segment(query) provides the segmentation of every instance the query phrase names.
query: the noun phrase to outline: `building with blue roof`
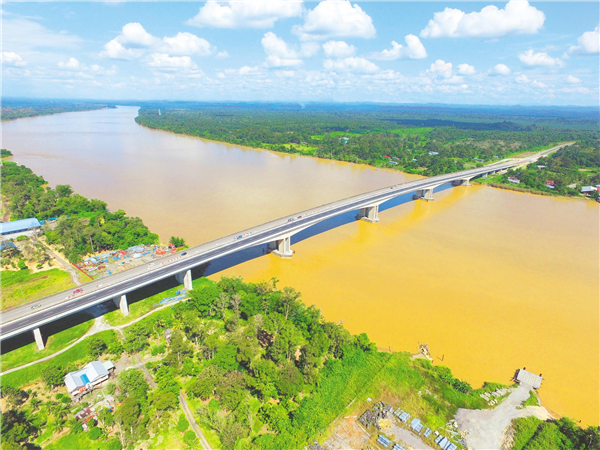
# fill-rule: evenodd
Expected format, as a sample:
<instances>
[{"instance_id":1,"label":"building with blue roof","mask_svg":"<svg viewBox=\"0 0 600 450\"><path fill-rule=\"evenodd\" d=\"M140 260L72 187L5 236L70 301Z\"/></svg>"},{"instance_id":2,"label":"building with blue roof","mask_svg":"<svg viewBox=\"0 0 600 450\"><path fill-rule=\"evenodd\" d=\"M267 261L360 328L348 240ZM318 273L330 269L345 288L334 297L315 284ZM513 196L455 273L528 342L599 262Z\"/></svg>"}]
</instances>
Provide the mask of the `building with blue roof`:
<instances>
[{"instance_id":1,"label":"building with blue roof","mask_svg":"<svg viewBox=\"0 0 600 450\"><path fill-rule=\"evenodd\" d=\"M8 222L4 222L0 223L0 235L4 238L12 239L21 235L30 235L39 230L41 226L40 222L35 218L30 218Z\"/></svg>"}]
</instances>

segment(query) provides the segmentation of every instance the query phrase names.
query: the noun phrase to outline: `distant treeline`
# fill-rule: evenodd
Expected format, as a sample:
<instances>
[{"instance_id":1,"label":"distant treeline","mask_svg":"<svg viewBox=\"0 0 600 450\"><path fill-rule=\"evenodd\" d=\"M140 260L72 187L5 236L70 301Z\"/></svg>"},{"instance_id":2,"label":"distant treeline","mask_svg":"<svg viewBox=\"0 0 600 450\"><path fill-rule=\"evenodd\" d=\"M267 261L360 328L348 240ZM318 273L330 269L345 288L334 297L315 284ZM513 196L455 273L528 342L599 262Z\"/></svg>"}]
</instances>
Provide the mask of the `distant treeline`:
<instances>
[{"instance_id":1,"label":"distant treeline","mask_svg":"<svg viewBox=\"0 0 600 450\"><path fill-rule=\"evenodd\" d=\"M68 259L72 262L78 262L86 253L125 248L140 244L152 244L158 242L158 235L150 232L140 218L127 216L121 209L113 213L107 211L105 202L95 199L90 200L85 197L75 193L69 185L57 185L55 189L48 187L46 180L35 174L28 168L12 162L2 163L0 190L6 210L12 220L34 217L41 220L58 217L56 225L53 230L45 230L47 241L52 244L57 244Z\"/></svg>"},{"instance_id":2,"label":"distant treeline","mask_svg":"<svg viewBox=\"0 0 600 450\"><path fill-rule=\"evenodd\" d=\"M114 104L95 102L60 100L32 99L3 99L1 110L1 120L11 120L19 118L53 114L67 112L94 110L106 108L115 108Z\"/></svg>"},{"instance_id":3,"label":"distant treeline","mask_svg":"<svg viewBox=\"0 0 600 450\"><path fill-rule=\"evenodd\" d=\"M535 124L551 122L550 118L512 117L517 121L500 120L494 114L475 117L467 110L462 114L456 111L452 117L429 117L421 110L411 116L405 109L366 107L320 107L306 108L277 106L270 108L264 105L203 105L182 107L176 104L159 108L142 107L136 121L144 126L236 144L279 151L399 169L405 172L432 175L451 172L499 160L521 152L542 150L562 141L598 140L600 136L597 130L585 130L589 117L564 119L575 127L565 128Z\"/></svg>"}]
</instances>

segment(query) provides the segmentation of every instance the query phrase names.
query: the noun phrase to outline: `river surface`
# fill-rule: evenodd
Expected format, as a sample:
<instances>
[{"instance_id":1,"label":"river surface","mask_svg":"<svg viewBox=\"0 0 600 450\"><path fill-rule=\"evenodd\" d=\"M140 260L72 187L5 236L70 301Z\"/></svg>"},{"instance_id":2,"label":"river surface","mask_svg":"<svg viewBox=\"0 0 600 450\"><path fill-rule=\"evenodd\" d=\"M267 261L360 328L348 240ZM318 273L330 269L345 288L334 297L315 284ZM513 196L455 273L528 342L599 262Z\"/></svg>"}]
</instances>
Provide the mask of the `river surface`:
<instances>
[{"instance_id":1,"label":"river surface","mask_svg":"<svg viewBox=\"0 0 600 450\"><path fill-rule=\"evenodd\" d=\"M599 211L597 203L529 195L479 186L453 188L435 194L435 202L407 201L380 213L379 224L343 220L328 226L329 230L298 242L291 238L295 256L287 261L270 254L244 262L212 276L237 273L252 281L275 277L302 292L305 303L318 305L327 320L340 321L353 333L367 332L380 348L415 352L419 343L427 343L437 364L442 361L459 377L478 387L484 380L508 382L517 367L544 374L541 398L550 411L582 420L582 424L598 425L600 348L599 341ZM44 176L51 184L71 184L78 193L107 201L111 210L120 208L139 217L165 241L172 235L183 236L189 244L197 244L276 218L345 197L408 180L411 176L390 170L249 149L146 129L133 122L138 108L124 107L113 110L69 113L3 122L3 147L15 153L14 159Z\"/></svg>"}]
</instances>

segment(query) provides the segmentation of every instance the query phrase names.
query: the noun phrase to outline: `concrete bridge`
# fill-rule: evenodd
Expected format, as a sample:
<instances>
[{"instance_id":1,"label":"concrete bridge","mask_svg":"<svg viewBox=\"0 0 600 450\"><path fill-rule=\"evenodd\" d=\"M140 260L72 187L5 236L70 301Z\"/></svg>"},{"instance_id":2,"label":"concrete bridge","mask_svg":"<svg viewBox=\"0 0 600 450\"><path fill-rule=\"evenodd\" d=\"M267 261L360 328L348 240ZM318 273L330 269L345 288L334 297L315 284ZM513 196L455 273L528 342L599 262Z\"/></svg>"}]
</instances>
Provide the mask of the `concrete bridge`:
<instances>
[{"instance_id":1,"label":"concrete bridge","mask_svg":"<svg viewBox=\"0 0 600 450\"><path fill-rule=\"evenodd\" d=\"M39 327L43 325L98 304L112 300L125 316L128 312L127 294L142 287L173 276L188 290L192 290L192 278L191 269L226 255L255 246L267 244L273 253L284 258L292 258L291 240L294 235L322 221L354 210L358 211L357 218L370 222L378 222L379 205L406 193L414 192L413 199L431 201L435 189L446 183L468 186L473 178L484 176L529 164L569 144L564 144L523 159L507 160L479 168L407 182L337 201L254 227L189 249L158 261L154 264L133 268L110 277L85 284L75 291L64 291L2 312L0 319L0 340L4 340L32 330L38 347L43 350L44 344Z\"/></svg>"}]
</instances>

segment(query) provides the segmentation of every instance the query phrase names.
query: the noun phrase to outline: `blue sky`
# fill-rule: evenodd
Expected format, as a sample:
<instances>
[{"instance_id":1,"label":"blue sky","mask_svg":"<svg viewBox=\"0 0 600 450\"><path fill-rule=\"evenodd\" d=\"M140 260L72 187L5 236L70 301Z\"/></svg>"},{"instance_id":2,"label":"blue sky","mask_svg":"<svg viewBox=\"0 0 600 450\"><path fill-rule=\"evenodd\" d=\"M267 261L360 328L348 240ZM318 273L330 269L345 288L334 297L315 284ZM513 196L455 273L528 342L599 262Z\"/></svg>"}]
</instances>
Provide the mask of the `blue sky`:
<instances>
[{"instance_id":1,"label":"blue sky","mask_svg":"<svg viewBox=\"0 0 600 450\"><path fill-rule=\"evenodd\" d=\"M307 2L285 0L220 2L85 2L3 2L2 96L112 99L170 99L204 101L243 100L282 101L364 101L406 103L427 103L581 105L599 106L599 2L528 2L524 0L505 2L357 2L342 0Z\"/></svg>"}]
</instances>

